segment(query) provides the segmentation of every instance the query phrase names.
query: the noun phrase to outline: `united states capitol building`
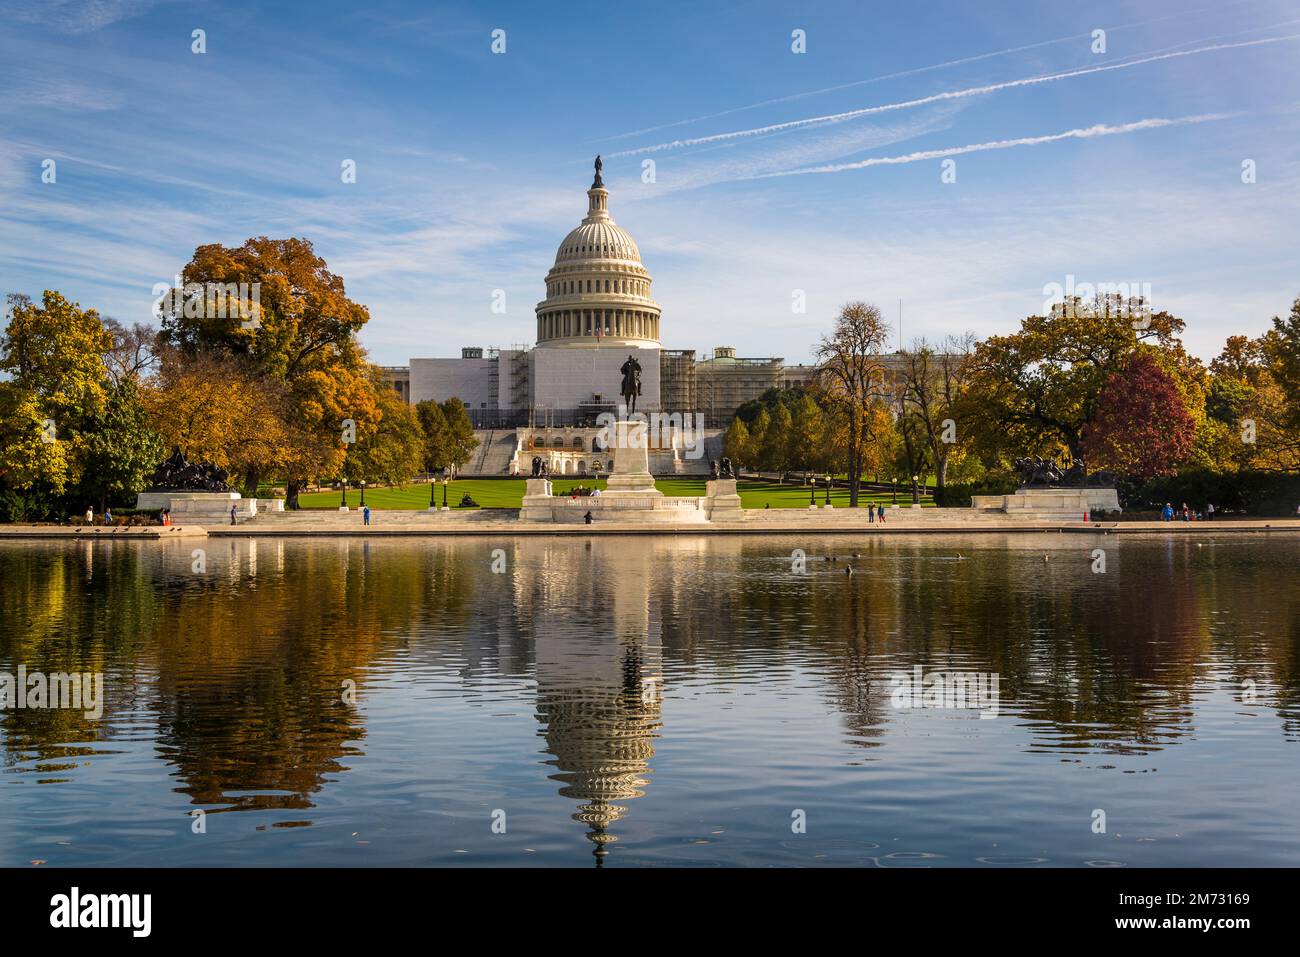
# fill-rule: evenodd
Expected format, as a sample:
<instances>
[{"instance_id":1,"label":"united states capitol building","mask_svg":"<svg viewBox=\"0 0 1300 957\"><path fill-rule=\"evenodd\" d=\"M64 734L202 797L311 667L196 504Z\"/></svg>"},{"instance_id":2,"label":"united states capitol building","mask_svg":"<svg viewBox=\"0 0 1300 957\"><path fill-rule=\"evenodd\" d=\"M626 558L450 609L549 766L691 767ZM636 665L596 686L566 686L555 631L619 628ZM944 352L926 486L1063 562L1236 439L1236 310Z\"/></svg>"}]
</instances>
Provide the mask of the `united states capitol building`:
<instances>
[{"instance_id":1,"label":"united states capitol building","mask_svg":"<svg viewBox=\"0 0 1300 957\"><path fill-rule=\"evenodd\" d=\"M656 474L707 473L709 460L721 456L721 435L739 407L770 389L806 384L816 370L810 365L786 365L782 358L740 358L733 347L721 346L698 358L694 350L664 349L661 338L662 309L651 293L653 281L633 237L613 220L598 158L595 178L588 192L587 216L561 241L552 267L545 277L546 297L536 305L536 345L531 348L464 347L459 358L412 358L407 367L384 367L391 385L410 403L458 397L467 405L481 444L466 472L484 475L521 474L530 470L532 457L541 455L552 474L591 474L608 469L608 457L599 446L597 417L618 411L620 368L632 355L642 369L637 412L686 416L704 428L705 455L690 451L695 437L664 432L650 451L651 468Z\"/></svg>"}]
</instances>

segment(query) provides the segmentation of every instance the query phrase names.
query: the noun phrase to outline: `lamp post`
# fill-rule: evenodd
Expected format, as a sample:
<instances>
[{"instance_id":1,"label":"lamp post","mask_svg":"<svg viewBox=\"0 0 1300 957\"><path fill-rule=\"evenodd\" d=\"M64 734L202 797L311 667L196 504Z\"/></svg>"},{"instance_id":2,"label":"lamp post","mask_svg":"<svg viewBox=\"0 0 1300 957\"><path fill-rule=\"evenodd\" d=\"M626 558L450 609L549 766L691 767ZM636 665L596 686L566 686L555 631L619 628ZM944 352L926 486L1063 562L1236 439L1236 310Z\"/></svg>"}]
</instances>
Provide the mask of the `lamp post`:
<instances>
[{"instance_id":1,"label":"lamp post","mask_svg":"<svg viewBox=\"0 0 1300 957\"><path fill-rule=\"evenodd\" d=\"M346 478L343 478L342 483L342 495L341 508L345 509L348 507L347 496L347 482Z\"/></svg>"},{"instance_id":2,"label":"lamp post","mask_svg":"<svg viewBox=\"0 0 1300 957\"><path fill-rule=\"evenodd\" d=\"M447 489L450 479L450 471L445 467L442 471L443 490L442 503L443 510L448 508L447 499Z\"/></svg>"},{"instance_id":3,"label":"lamp post","mask_svg":"<svg viewBox=\"0 0 1300 957\"><path fill-rule=\"evenodd\" d=\"M816 507L816 494L815 487L816 481L814 476L810 482L810 506Z\"/></svg>"},{"instance_id":4,"label":"lamp post","mask_svg":"<svg viewBox=\"0 0 1300 957\"><path fill-rule=\"evenodd\" d=\"M892 486L892 500L891 504L897 504L897 476L891 478Z\"/></svg>"},{"instance_id":5,"label":"lamp post","mask_svg":"<svg viewBox=\"0 0 1300 957\"><path fill-rule=\"evenodd\" d=\"M912 494L913 504L919 504L918 479L918 474L912 474Z\"/></svg>"},{"instance_id":6,"label":"lamp post","mask_svg":"<svg viewBox=\"0 0 1300 957\"><path fill-rule=\"evenodd\" d=\"M828 474L826 477L826 482L824 504L829 505L831 504L830 497L832 477Z\"/></svg>"},{"instance_id":7,"label":"lamp post","mask_svg":"<svg viewBox=\"0 0 1300 957\"><path fill-rule=\"evenodd\" d=\"M366 483L364 479L359 482L360 494L360 507L364 509L366 507L365 496L365 491Z\"/></svg>"},{"instance_id":8,"label":"lamp post","mask_svg":"<svg viewBox=\"0 0 1300 957\"><path fill-rule=\"evenodd\" d=\"M437 509L437 491L438 483L437 476L432 472L430 472L430 492L429 509Z\"/></svg>"}]
</instances>

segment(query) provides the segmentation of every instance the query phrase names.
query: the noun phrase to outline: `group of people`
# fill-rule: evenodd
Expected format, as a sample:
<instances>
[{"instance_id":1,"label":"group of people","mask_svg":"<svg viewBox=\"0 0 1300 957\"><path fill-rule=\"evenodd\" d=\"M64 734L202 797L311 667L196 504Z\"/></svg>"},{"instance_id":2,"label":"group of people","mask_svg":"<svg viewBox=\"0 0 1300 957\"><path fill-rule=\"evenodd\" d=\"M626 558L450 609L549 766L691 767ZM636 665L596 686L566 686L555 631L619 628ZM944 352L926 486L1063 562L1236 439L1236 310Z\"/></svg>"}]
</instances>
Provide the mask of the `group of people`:
<instances>
[{"instance_id":1,"label":"group of people","mask_svg":"<svg viewBox=\"0 0 1300 957\"><path fill-rule=\"evenodd\" d=\"M1166 502L1161 512L1161 521L1172 521L1176 519L1182 521L1195 521L1212 519L1215 513L1215 509L1212 503L1208 503L1204 511L1192 510L1185 501L1179 509L1175 509L1170 503Z\"/></svg>"},{"instance_id":2,"label":"group of people","mask_svg":"<svg viewBox=\"0 0 1300 957\"><path fill-rule=\"evenodd\" d=\"M885 506L882 504L873 505L868 503L867 507L869 524L874 524L878 521L882 525L886 524L886 519Z\"/></svg>"},{"instance_id":3,"label":"group of people","mask_svg":"<svg viewBox=\"0 0 1300 957\"><path fill-rule=\"evenodd\" d=\"M92 506L88 506L83 516L85 524L90 525L95 525L95 520L94 510ZM102 516L102 525L109 526L113 524L113 519L111 507L106 507Z\"/></svg>"},{"instance_id":4,"label":"group of people","mask_svg":"<svg viewBox=\"0 0 1300 957\"><path fill-rule=\"evenodd\" d=\"M589 489L582 485L578 485L572 489L570 495L571 499L575 499L581 497L600 497L601 491L597 486Z\"/></svg>"}]
</instances>

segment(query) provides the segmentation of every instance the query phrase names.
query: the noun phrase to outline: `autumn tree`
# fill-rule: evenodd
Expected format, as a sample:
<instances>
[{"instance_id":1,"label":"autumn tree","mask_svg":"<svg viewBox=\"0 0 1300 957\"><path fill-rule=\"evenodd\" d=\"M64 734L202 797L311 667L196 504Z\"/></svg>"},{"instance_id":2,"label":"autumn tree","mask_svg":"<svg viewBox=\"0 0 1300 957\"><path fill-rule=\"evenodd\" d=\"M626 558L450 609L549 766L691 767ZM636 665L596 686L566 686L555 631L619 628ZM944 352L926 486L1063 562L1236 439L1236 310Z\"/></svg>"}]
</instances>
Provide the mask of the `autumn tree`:
<instances>
[{"instance_id":1,"label":"autumn tree","mask_svg":"<svg viewBox=\"0 0 1300 957\"><path fill-rule=\"evenodd\" d=\"M421 469L425 455L425 434L416 411L406 403L396 391L387 386L381 369L377 366L371 366L371 381L377 400L378 425L367 431L364 439L349 447L343 473L351 483L383 481L391 485L408 481Z\"/></svg>"},{"instance_id":2,"label":"autumn tree","mask_svg":"<svg viewBox=\"0 0 1300 957\"><path fill-rule=\"evenodd\" d=\"M164 353L158 374L143 392L143 403L167 448L178 447L191 459L208 462L228 470L236 484L250 485L264 472L275 468L285 455L291 432L285 428L285 408L289 403L286 384L260 375L247 358L207 351L185 358L168 348Z\"/></svg>"},{"instance_id":3,"label":"autumn tree","mask_svg":"<svg viewBox=\"0 0 1300 957\"><path fill-rule=\"evenodd\" d=\"M981 415L969 421L973 429L988 446L1025 452L1054 451L1063 445L1072 457L1083 458L1083 435L1097 413L1101 393L1114 375L1123 371L1142 343L1159 350L1182 348L1176 337L1185 324L1167 312L1136 315L1127 302L1108 295L1087 306L1076 302L1059 305L1048 316L1031 316L1022 321L1020 330L1007 336L993 336L978 345L971 361L970 397Z\"/></svg>"},{"instance_id":4,"label":"autumn tree","mask_svg":"<svg viewBox=\"0 0 1300 957\"><path fill-rule=\"evenodd\" d=\"M1172 376L1163 370L1154 356L1146 351L1133 355L1124 371L1113 374L1098 397L1094 416L1085 428L1081 448L1091 467L1112 469L1130 478L1147 479L1172 473L1191 451L1196 435L1196 425Z\"/></svg>"},{"instance_id":5,"label":"autumn tree","mask_svg":"<svg viewBox=\"0 0 1300 957\"><path fill-rule=\"evenodd\" d=\"M851 508L857 506L866 448L877 440L881 408L885 406L888 396L880 357L889 336L888 328L878 308L865 302L851 302L842 307L832 332L822 338L815 348L819 366L817 382L825 404L843 411L846 430L845 434Z\"/></svg>"},{"instance_id":6,"label":"autumn tree","mask_svg":"<svg viewBox=\"0 0 1300 957\"><path fill-rule=\"evenodd\" d=\"M380 423L377 400L357 334L370 317L366 308L348 298L342 278L330 272L309 241L297 238L275 240L259 236L234 249L215 244L200 246L182 272L183 288L163 303L162 337L186 361L204 353L243 360L254 374L283 387L280 428L284 436L279 464L288 481L288 507L296 507L298 490L314 476L340 474L348 444L363 441ZM255 487L259 474L251 471L245 480Z\"/></svg>"},{"instance_id":7,"label":"autumn tree","mask_svg":"<svg viewBox=\"0 0 1300 957\"><path fill-rule=\"evenodd\" d=\"M39 305L23 294L8 296L8 321L0 343L0 371L9 377L3 384L4 423L0 449L0 478L10 490L45 503L30 510L48 514L61 494L77 485L86 467L88 423L104 409L109 383L102 357L112 343L95 309L84 309L54 291L46 290Z\"/></svg>"},{"instance_id":8,"label":"autumn tree","mask_svg":"<svg viewBox=\"0 0 1300 957\"><path fill-rule=\"evenodd\" d=\"M906 414L919 433L918 441L924 443L935 475L936 494L941 494L947 480L949 463L957 446L959 416L970 384L973 352L976 342L974 334L949 337L937 348L922 339L916 341L911 349L902 352L903 362L896 387L900 394L901 412Z\"/></svg>"},{"instance_id":9,"label":"autumn tree","mask_svg":"<svg viewBox=\"0 0 1300 957\"><path fill-rule=\"evenodd\" d=\"M1300 471L1300 381L1295 381L1296 354L1300 353L1300 300L1296 301L1288 318L1273 318L1273 327L1257 339L1239 335L1229 337L1220 355L1210 365L1211 379L1206 398L1207 419L1219 430L1218 452L1213 464L1220 469L1254 469L1264 471Z\"/></svg>"},{"instance_id":10,"label":"autumn tree","mask_svg":"<svg viewBox=\"0 0 1300 957\"><path fill-rule=\"evenodd\" d=\"M69 479L70 468L68 443L50 440L46 414L36 393L7 381L0 381L0 505L5 521L21 521L48 513L54 507L54 500L63 494Z\"/></svg>"}]
</instances>

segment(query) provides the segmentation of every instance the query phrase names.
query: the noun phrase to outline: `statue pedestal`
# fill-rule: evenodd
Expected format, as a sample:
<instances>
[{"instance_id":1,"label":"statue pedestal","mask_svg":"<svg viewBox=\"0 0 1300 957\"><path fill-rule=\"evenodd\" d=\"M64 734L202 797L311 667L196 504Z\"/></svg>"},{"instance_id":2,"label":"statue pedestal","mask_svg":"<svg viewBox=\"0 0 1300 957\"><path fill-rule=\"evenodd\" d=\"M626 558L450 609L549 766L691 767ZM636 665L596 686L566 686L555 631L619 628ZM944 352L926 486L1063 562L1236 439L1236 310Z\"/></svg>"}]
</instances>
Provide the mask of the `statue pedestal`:
<instances>
[{"instance_id":1,"label":"statue pedestal","mask_svg":"<svg viewBox=\"0 0 1300 957\"><path fill-rule=\"evenodd\" d=\"M1091 517L1121 510L1115 488L1065 488L1044 486L1019 488L1014 495L972 496L972 507L976 509L999 511L1028 520L1083 520L1085 513Z\"/></svg>"},{"instance_id":2,"label":"statue pedestal","mask_svg":"<svg viewBox=\"0 0 1300 957\"><path fill-rule=\"evenodd\" d=\"M194 524L202 525L229 524L231 506L235 507L238 521L255 517L259 511L283 511L283 499L244 499L239 492L202 492L201 491L153 491L139 493L135 508L143 510L160 510L166 507L171 513L173 525Z\"/></svg>"},{"instance_id":3,"label":"statue pedestal","mask_svg":"<svg viewBox=\"0 0 1300 957\"><path fill-rule=\"evenodd\" d=\"M646 423L621 421L610 425L607 436L607 447L614 459L613 471L606 477L606 488L597 496L568 497L551 495L550 482L540 479L528 480L520 514L520 520L581 524L590 511L597 526L607 523L630 524L700 524L708 521L706 499L698 497L666 497L655 486L653 477L648 468L647 427Z\"/></svg>"},{"instance_id":4,"label":"statue pedestal","mask_svg":"<svg viewBox=\"0 0 1300 957\"><path fill-rule=\"evenodd\" d=\"M743 520L744 515L740 497L737 491L737 480L733 479L713 479L706 482L706 508L710 521Z\"/></svg>"},{"instance_id":5,"label":"statue pedestal","mask_svg":"<svg viewBox=\"0 0 1300 957\"><path fill-rule=\"evenodd\" d=\"M609 445L614 457L614 469L607 477L605 490L601 496L647 498L662 497L662 493L656 489L653 478L648 468L648 448L647 425L643 422L618 421L610 428Z\"/></svg>"},{"instance_id":6,"label":"statue pedestal","mask_svg":"<svg viewBox=\"0 0 1300 957\"><path fill-rule=\"evenodd\" d=\"M554 502L550 480L545 478L528 478L526 482L525 494L521 503L520 520L547 521L552 520L552 506Z\"/></svg>"}]
</instances>

